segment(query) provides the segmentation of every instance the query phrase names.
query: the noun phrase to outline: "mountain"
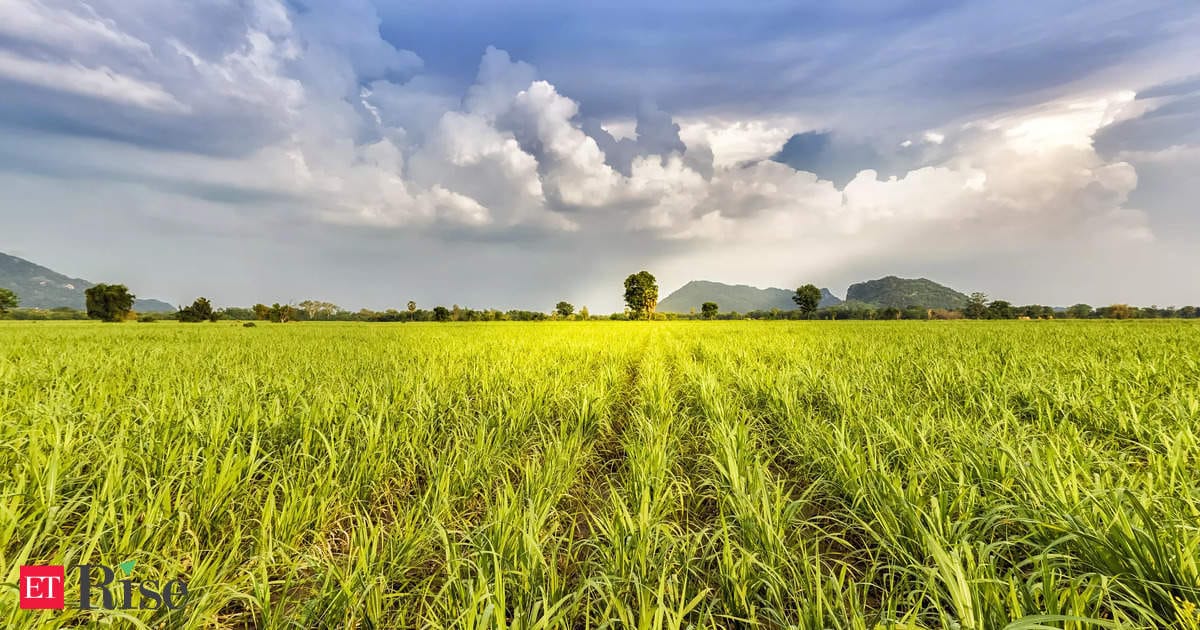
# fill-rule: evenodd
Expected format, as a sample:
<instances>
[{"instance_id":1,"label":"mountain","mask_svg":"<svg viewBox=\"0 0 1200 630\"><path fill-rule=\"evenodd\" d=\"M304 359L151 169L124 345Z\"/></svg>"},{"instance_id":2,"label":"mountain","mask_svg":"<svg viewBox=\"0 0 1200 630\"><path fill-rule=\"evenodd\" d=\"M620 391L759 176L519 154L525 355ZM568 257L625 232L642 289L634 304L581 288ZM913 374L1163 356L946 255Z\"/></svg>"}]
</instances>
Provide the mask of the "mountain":
<instances>
[{"instance_id":1,"label":"mountain","mask_svg":"<svg viewBox=\"0 0 1200 630\"><path fill-rule=\"evenodd\" d=\"M86 280L68 277L26 260L0 252L0 287L9 289L15 292L19 298L21 307L30 308L45 308L68 307L80 310L85 309L85 290L96 284ZM162 301L150 299L137 299L134 304L134 310L138 312L172 312L176 310L172 305Z\"/></svg>"},{"instance_id":2,"label":"mountain","mask_svg":"<svg viewBox=\"0 0 1200 630\"><path fill-rule=\"evenodd\" d=\"M700 313L702 303L710 301L717 303L721 312L736 311L742 313L757 310L793 310L796 306L791 298L795 291L776 288L762 289L746 285L732 285L708 281L690 281L658 303L657 310L661 312L688 313L693 309ZM822 289L821 307L834 306L842 302L827 289Z\"/></svg>"},{"instance_id":3,"label":"mountain","mask_svg":"<svg viewBox=\"0 0 1200 630\"><path fill-rule=\"evenodd\" d=\"M903 308L914 305L928 308L951 309L959 309L965 306L968 297L948 287L924 278L914 279L907 279L894 276L887 276L879 279L853 284L848 288L846 301L867 303L880 307L889 307Z\"/></svg>"}]
</instances>

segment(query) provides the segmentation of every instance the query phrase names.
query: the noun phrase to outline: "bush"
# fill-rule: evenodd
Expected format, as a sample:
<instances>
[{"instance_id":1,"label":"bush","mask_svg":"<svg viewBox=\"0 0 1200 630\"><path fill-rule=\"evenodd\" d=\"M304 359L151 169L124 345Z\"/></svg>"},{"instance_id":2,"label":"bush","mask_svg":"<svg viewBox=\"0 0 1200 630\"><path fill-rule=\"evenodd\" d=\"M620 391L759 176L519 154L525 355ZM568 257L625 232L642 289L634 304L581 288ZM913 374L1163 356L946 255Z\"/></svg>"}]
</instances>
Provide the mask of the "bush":
<instances>
[{"instance_id":1,"label":"bush","mask_svg":"<svg viewBox=\"0 0 1200 630\"><path fill-rule=\"evenodd\" d=\"M152 323L158 320L152 315L147 314L139 317L138 321L142 323Z\"/></svg>"},{"instance_id":2,"label":"bush","mask_svg":"<svg viewBox=\"0 0 1200 630\"><path fill-rule=\"evenodd\" d=\"M245 328L254 327L257 325L253 322L246 322L241 325Z\"/></svg>"}]
</instances>

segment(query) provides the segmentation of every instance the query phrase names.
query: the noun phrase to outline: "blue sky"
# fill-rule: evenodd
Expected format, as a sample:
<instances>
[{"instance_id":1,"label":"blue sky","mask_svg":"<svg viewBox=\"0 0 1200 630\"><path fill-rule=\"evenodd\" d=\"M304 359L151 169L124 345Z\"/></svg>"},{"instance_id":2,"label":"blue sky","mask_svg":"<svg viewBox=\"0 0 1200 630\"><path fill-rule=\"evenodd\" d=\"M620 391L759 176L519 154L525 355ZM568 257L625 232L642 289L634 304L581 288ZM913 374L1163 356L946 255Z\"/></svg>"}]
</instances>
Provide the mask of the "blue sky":
<instances>
[{"instance_id":1,"label":"blue sky","mask_svg":"<svg viewBox=\"0 0 1200 630\"><path fill-rule=\"evenodd\" d=\"M1163 270L1197 265L1200 123L1200 4L1177 2L811 2L709 3L410 2L245 0L173 7L142 0L2 0L0 18L0 249L96 281L126 281L142 295L182 302L204 293L220 305L325 298L349 307L388 307L407 302L546 308L563 298L599 311L619 308L621 277L642 267L657 273L665 293L693 278L779 287L814 282L841 294L850 282L887 274L927 276L966 291L979 290L1016 302L1200 303L1200 277Z\"/></svg>"}]
</instances>

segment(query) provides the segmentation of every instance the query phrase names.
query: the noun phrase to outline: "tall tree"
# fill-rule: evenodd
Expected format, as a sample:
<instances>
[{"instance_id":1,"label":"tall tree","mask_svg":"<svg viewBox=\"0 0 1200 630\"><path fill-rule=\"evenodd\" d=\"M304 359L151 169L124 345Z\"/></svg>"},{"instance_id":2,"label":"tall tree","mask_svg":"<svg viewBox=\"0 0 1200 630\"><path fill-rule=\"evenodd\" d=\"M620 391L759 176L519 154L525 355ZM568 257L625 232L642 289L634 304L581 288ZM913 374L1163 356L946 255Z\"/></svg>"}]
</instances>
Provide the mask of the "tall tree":
<instances>
[{"instance_id":1,"label":"tall tree","mask_svg":"<svg viewBox=\"0 0 1200 630\"><path fill-rule=\"evenodd\" d=\"M658 287L655 277L647 271L643 270L627 277L624 284L625 288L624 299L633 319L649 319L653 317L658 301Z\"/></svg>"},{"instance_id":2,"label":"tall tree","mask_svg":"<svg viewBox=\"0 0 1200 630\"><path fill-rule=\"evenodd\" d=\"M971 319L981 319L987 316L987 296L981 292L975 292L970 295L963 311L964 317Z\"/></svg>"},{"instance_id":3,"label":"tall tree","mask_svg":"<svg viewBox=\"0 0 1200 630\"><path fill-rule=\"evenodd\" d=\"M586 321L590 319L590 314L588 309L586 305L581 308L579 313L580 319Z\"/></svg>"},{"instance_id":4,"label":"tall tree","mask_svg":"<svg viewBox=\"0 0 1200 630\"><path fill-rule=\"evenodd\" d=\"M712 319L718 314L719 308L718 304L710 301L711 302L704 302L701 307L702 317L706 319Z\"/></svg>"},{"instance_id":5,"label":"tall tree","mask_svg":"<svg viewBox=\"0 0 1200 630\"><path fill-rule=\"evenodd\" d=\"M177 320L181 322L194 323L205 321L217 321L218 315L214 310L210 302L207 298L201 297L196 299L191 306L180 309L176 315Z\"/></svg>"},{"instance_id":6,"label":"tall tree","mask_svg":"<svg viewBox=\"0 0 1200 630\"><path fill-rule=\"evenodd\" d=\"M278 303L274 303L270 308L268 317L272 322L281 323L286 323L294 319L295 313L295 309L290 305L282 305Z\"/></svg>"},{"instance_id":7,"label":"tall tree","mask_svg":"<svg viewBox=\"0 0 1200 630\"><path fill-rule=\"evenodd\" d=\"M555 312L559 317L566 318L570 317L574 312L574 306L566 301L559 301L555 307Z\"/></svg>"},{"instance_id":8,"label":"tall tree","mask_svg":"<svg viewBox=\"0 0 1200 630\"><path fill-rule=\"evenodd\" d=\"M334 304L329 302L314 300L306 300L299 303L299 307L310 320L329 319L341 308Z\"/></svg>"},{"instance_id":9,"label":"tall tree","mask_svg":"<svg viewBox=\"0 0 1200 630\"><path fill-rule=\"evenodd\" d=\"M0 315L4 315L10 310L17 307L19 304L19 298L12 290L5 288L0 288Z\"/></svg>"},{"instance_id":10,"label":"tall tree","mask_svg":"<svg viewBox=\"0 0 1200 630\"><path fill-rule=\"evenodd\" d=\"M417 303L410 299L407 303L408 318L410 322L413 321L417 307Z\"/></svg>"},{"instance_id":11,"label":"tall tree","mask_svg":"<svg viewBox=\"0 0 1200 630\"><path fill-rule=\"evenodd\" d=\"M806 284L796 289L792 298L801 314L807 317L811 316L818 308L822 295L820 289L812 284Z\"/></svg>"},{"instance_id":12,"label":"tall tree","mask_svg":"<svg viewBox=\"0 0 1200 630\"><path fill-rule=\"evenodd\" d=\"M135 297L126 286L118 284L111 285L105 284L98 284L85 290L86 300L86 309L89 318L102 320L108 322L119 322L125 319L128 314L132 309Z\"/></svg>"}]
</instances>

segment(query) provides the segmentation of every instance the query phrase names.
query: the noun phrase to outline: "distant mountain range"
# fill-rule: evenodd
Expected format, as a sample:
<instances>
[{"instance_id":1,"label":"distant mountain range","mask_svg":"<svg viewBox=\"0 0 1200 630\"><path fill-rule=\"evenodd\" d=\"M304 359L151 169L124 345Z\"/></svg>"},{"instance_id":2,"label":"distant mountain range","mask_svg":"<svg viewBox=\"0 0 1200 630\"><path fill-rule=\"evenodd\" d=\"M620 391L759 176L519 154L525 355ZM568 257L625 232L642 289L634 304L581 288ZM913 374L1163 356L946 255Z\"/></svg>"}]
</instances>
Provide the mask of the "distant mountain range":
<instances>
[{"instance_id":1,"label":"distant mountain range","mask_svg":"<svg viewBox=\"0 0 1200 630\"><path fill-rule=\"evenodd\" d=\"M689 282L669 295L658 303L657 311L686 314L694 310L700 312L702 303L711 301L717 303L722 313L735 311L742 313L758 310L767 311L772 309L793 310L796 306L792 299L794 291L777 288L769 288L763 289L746 285L730 285L716 282L698 280ZM835 306L843 302L827 289L821 289L822 297L819 307Z\"/></svg>"},{"instance_id":2,"label":"distant mountain range","mask_svg":"<svg viewBox=\"0 0 1200 630\"><path fill-rule=\"evenodd\" d=\"M927 279L907 279L894 276L887 276L879 279L853 284L849 287L845 303L826 288L821 288L822 298L818 306L825 308L843 304L860 306L904 308L915 305L930 308L959 309L966 305L967 296L950 288ZM21 307L46 309L64 307L83 310L85 306L85 291L96 283L78 278L72 278L26 260L0 252L0 287L12 290L18 295ZM769 311L775 309L787 311L796 308L792 298L795 289L765 288L698 280L687 283L660 301L657 308L661 312L679 313L700 312L703 302L716 302L721 312ZM169 303L152 299L137 299L133 307L136 312L172 312L177 309Z\"/></svg>"},{"instance_id":3,"label":"distant mountain range","mask_svg":"<svg viewBox=\"0 0 1200 630\"><path fill-rule=\"evenodd\" d=\"M8 288L17 294L21 307L47 309L65 307L82 310L86 308L85 290L96 284L82 279L69 277L26 260L0 252L0 288ZM170 304L159 300L149 299L137 299L134 304L134 310L138 312L172 312L177 309Z\"/></svg>"},{"instance_id":4,"label":"distant mountain range","mask_svg":"<svg viewBox=\"0 0 1200 630\"><path fill-rule=\"evenodd\" d=\"M915 305L929 308L958 309L966 304L967 296L954 290L927 279L908 279L889 276L879 279L854 284L849 287L845 302L832 294L829 289L822 288L821 308L847 304L877 308L890 307L903 308ZM659 302L657 311L679 313L699 312L702 304L709 301L717 303L721 312L740 312L779 310L793 310L795 306L792 297L794 290L775 288L762 289L745 285L732 285L708 281L691 281Z\"/></svg>"}]
</instances>

